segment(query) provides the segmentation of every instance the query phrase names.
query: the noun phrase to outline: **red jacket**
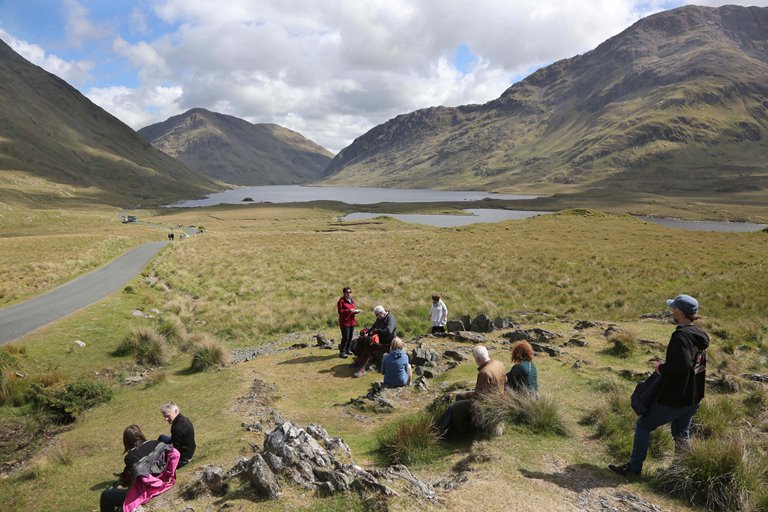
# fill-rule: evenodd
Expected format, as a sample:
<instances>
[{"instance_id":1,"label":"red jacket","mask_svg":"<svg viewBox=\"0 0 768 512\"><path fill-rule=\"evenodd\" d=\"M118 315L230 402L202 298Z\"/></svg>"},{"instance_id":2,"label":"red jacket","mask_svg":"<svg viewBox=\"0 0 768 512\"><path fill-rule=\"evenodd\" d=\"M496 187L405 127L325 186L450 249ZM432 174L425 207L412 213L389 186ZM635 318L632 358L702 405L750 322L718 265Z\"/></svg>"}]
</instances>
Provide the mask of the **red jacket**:
<instances>
[{"instance_id":1,"label":"red jacket","mask_svg":"<svg viewBox=\"0 0 768 512\"><path fill-rule=\"evenodd\" d=\"M339 317L339 323L341 327L352 327L357 325L355 312L356 306L354 299L346 300L343 296L337 301L337 306Z\"/></svg>"}]
</instances>

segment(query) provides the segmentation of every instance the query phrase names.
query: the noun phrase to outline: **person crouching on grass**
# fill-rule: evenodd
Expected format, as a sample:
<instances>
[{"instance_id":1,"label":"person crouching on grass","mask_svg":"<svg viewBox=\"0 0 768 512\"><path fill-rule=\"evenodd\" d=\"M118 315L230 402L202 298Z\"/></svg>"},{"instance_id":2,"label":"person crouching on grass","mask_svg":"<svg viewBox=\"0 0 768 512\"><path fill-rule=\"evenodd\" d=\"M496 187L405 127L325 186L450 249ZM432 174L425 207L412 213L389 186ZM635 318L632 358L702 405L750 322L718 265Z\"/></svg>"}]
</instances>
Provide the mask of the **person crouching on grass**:
<instances>
[{"instance_id":1,"label":"person crouching on grass","mask_svg":"<svg viewBox=\"0 0 768 512\"><path fill-rule=\"evenodd\" d=\"M412 371L406 351L404 342L396 336L391 343L390 352L384 355L381 366L381 372L384 376L383 381L384 386L390 388L401 387L411 385L412 381Z\"/></svg>"},{"instance_id":2,"label":"person crouching on grass","mask_svg":"<svg viewBox=\"0 0 768 512\"><path fill-rule=\"evenodd\" d=\"M659 394L647 413L637 419L631 455L628 462L622 465L609 464L608 469L622 476L640 476L649 446L651 432L669 422L674 440L676 454L690 447L690 430L692 418L698 409L705 391L706 350L710 343L709 335L692 323L698 319L699 302L689 295L682 294L666 302L671 307L674 321L677 325L667 346L665 362L654 361L655 371L662 376Z\"/></svg>"}]
</instances>

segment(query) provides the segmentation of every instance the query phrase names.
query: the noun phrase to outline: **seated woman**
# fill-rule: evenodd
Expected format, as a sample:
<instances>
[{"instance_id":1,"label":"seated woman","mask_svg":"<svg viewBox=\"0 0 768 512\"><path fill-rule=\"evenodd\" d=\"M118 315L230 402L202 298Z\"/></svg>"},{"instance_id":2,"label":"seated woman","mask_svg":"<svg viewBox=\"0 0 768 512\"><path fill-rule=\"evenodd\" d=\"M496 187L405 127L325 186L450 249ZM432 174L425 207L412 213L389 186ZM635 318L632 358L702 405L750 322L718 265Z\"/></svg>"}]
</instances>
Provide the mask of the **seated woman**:
<instances>
[{"instance_id":1,"label":"seated woman","mask_svg":"<svg viewBox=\"0 0 768 512\"><path fill-rule=\"evenodd\" d=\"M100 512L131 512L157 495L170 488L175 482L175 473L179 458L179 452L170 445L157 441L148 441L138 425L129 425L123 433L124 457L125 467L116 486L103 491L100 500Z\"/></svg>"},{"instance_id":2,"label":"seated woman","mask_svg":"<svg viewBox=\"0 0 768 512\"><path fill-rule=\"evenodd\" d=\"M408 356L405 351L405 344L400 338L396 337L392 341L390 351L383 358L381 366L381 372L384 376L383 382L385 387L402 387L411 384L412 378L412 370L410 365Z\"/></svg>"},{"instance_id":3,"label":"seated woman","mask_svg":"<svg viewBox=\"0 0 768 512\"><path fill-rule=\"evenodd\" d=\"M514 365L507 375L507 386L516 391L529 391L534 393L538 393L537 370L533 362L534 354L534 350L529 342L523 340L513 343L511 351L511 359Z\"/></svg>"}]
</instances>

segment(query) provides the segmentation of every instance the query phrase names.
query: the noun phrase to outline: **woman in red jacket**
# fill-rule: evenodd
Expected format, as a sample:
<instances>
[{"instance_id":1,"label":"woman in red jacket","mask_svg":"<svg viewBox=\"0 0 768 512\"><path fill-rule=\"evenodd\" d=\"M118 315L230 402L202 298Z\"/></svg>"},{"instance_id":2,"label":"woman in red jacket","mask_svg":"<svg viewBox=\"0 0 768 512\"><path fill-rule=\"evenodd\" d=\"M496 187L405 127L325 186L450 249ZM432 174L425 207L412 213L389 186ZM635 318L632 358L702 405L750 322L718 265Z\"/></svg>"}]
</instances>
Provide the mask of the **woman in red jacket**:
<instances>
[{"instance_id":1,"label":"woman in red jacket","mask_svg":"<svg viewBox=\"0 0 768 512\"><path fill-rule=\"evenodd\" d=\"M356 315L362 311L356 308L356 304L352 296L352 290L348 287L344 287L342 297L340 297L337 303L337 308L339 316L339 323L341 331L341 341L339 345L339 357L346 358L351 354L351 344L354 328L357 324Z\"/></svg>"}]
</instances>

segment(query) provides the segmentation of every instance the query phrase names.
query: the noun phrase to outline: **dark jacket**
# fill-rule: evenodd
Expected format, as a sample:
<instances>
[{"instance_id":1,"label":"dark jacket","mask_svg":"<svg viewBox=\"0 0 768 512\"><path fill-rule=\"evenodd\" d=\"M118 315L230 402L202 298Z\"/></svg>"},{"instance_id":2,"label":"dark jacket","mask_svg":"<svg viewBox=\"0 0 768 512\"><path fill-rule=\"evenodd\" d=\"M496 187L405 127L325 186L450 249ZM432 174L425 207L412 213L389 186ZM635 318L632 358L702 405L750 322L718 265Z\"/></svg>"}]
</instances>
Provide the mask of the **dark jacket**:
<instances>
[{"instance_id":1,"label":"dark jacket","mask_svg":"<svg viewBox=\"0 0 768 512\"><path fill-rule=\"evenodd\" d=\"M124 458L125 467L120 478L121 482L125 485L129 485L135 476L134 469L138 462L152 453L157 446L165 444L155 440L152 441L147 441L127 452Z\"/></svg>"},{"instance_id":2,"label":"dark jacket","mask_svg":"<svg viewBox=\"0 0 768 512\"><path fill-rule=\"evenodd\" d=\"M196 447L194 429L192 424L189 419L179 413L171 424L171 442L176 449L180 452L180 465L186 464L194 455Z\"/></svg>"},{"instance_id":3,"label":"dark jacket","mask_svg":"<svg viewBox=\"0 0 768 512\"><path fill-rule=\"evenodd\" d=\"M531 390L529 391L538 392L537 370L532 361L521 361L513 366L509 373L507 373L507 386L516 391Z\"/></svg>"},{"instance_id":4,"label":"dark jacket","mask_svg":"<svg viewBox=\"0 0 768 512\"><path fill-rule=\"evenodd\" d=\"M379 335L379 342L384 345L390 345L392 341L397 335L397 322L395 318L390 312L384 318L377 318L372 327L373 332Z\"/></svg>"},{"instance_id":5,"label":"dark jacket","mask_svg":"<svg viewBox=\"0 0 768 512\"><path fill-rule=\"evenodd\" d=\"M660 404L673 407L681 407L697 404L704 398L705 384L706 350L710 342L709 336L695 325L678 326L673 333L667 348L665 362L659 365L659 371L662 376L661 389L657 400Z\"/></svg>"}]
</instances>

